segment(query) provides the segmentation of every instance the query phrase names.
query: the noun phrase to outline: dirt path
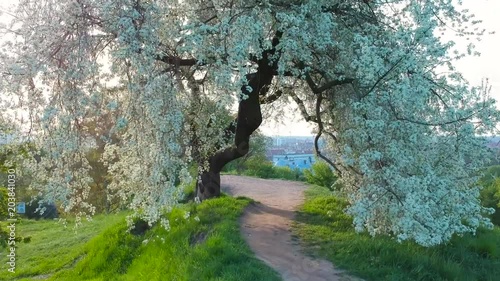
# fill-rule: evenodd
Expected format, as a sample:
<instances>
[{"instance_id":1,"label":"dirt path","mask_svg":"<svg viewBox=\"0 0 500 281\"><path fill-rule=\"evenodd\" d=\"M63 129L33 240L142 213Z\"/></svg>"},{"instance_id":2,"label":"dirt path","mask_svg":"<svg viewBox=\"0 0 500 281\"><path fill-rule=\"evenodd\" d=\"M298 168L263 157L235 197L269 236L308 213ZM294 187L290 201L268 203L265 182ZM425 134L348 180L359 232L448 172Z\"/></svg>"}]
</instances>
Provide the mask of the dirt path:
<instances>
[{"instance_id":1,"label":"dirt path","mask_svg":"<svg viewBox=\"0 0 500 281\"><path fill-rule=\"evenodd\" d=\"M309 257L303 254L297 241L293 241L290 229L291 223L294 217L294 212L304 199L303 192L306 187L302 183L279 180L268 180L239 176L222 176L222 190L233 196L247 196L261 203L248 206L241 220L241 231L244 237L257 257L279 272L285 281L336 281L359 280L345 275L339 270L334 268L330 262Z\"/></svg>"}]
</instances>

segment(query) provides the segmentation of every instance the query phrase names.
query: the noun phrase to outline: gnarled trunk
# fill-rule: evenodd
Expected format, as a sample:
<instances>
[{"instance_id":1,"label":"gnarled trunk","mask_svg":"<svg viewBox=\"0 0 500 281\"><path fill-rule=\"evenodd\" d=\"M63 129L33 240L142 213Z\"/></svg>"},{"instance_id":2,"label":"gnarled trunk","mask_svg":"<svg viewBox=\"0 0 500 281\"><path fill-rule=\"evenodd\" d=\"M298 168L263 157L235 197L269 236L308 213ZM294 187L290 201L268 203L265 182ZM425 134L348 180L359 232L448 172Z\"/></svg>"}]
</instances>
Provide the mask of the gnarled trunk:
<instances>
[{"instance_id":1,"label":"gnarled trunk","mask_svg":"<svg viewBox=\"0 0 500 281\"><path fill-rule=\"evenodd\" d=\"M276 74L277 64L276 60L270 63L270 59L275 52L275 48L278 43L281 35L278 31L273 41L273 48L264 52L262 58L257 61L258 65L257 72L245 75L251 90L247 86L242 87L241 92L248 97L240 101L237 115L236 126L232 126L234 131L234 145L217 152L208 159L209 169L200 173L198 179L196 196L201 200L219 196L220 194L220 173L224 166L231 161L241 157L248 153L250 135L259 127L262 122L262 116L259 98L267 93L274 75Z\"/></svg>"},{"instance_id":2,"label":"gnarled trunk","mask_svg":"<svg viewBox=\"0 0 500 281\"><path fill-rule=\"evenodd\" d=\"M240 101L239 105L234 138L234 145L223 150L217 152L208 159L209 169L201 173L198 180L197 189L197 196L201 200L219 196L220 194L220 173L223 167L231 161L241 157L248 153L249 149L249 143L250 135L259 127L262 122L262 117L259 99L260 90L268 86L271 82L273 76L262 77L259 72L247 75L247 80L249 77L249 85L253 90L248 92L245 86L241 91L249 97Z\"/></svg>"}]
</instances>

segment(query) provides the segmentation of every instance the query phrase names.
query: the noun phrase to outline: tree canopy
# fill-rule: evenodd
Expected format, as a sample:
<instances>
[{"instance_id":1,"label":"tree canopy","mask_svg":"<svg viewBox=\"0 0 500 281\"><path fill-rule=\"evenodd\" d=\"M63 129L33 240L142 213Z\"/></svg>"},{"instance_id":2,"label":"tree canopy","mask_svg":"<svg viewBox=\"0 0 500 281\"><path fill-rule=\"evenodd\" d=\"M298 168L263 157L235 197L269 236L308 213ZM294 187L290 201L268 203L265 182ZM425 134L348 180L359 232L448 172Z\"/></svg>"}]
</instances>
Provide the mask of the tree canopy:
<instances>
[{"instance_id":1,"label":"tree canopy","mask_svg":"<svg viewBox=\"0 0 500 281\"><path fill-rule=\"evenodd\" d=\"M350 205L346 211L353 216L356 229L374 234L390 234L401 240L411 239L426 246L442 243L456 233L474 232L480 225L491 225L485 215L491 211L480 206L477 173L484 165L487 151L482 136L494 133L500 115L486 85L471 86L453 66L453 61L476 53L473 45L462 51L454 49L454 42L439 37L444 32L474 39L484 33L475 17L449 0L348 0L182 0L21 0L11 14L12 23L1 27L5 38L0 53L0 87L2 94L2 114L17 113L7 117L29 133L30 140L39 148L39 159L24 164L33 174L32 187L81 216L93 213L93 206L87 203L92 182L87 154L90 148L103 147L102 160L108 170L112 195L123 200L143 218L151 222L158 221L163 210L174 204L182 186L190 182L189 164L199 163L197 194L201 200L220 194L220 172L225 164L249 152L249 137L262 123L262 105L295 102L306 120L317 125L316 152L334 167L349 197ZM110 130L97 138L88 136L103 115L114 116ZM239 106L235 120L224 118L236 102ZM319 152L318 138L325 138L328 147Z\"/></svg>"}]
</instances>

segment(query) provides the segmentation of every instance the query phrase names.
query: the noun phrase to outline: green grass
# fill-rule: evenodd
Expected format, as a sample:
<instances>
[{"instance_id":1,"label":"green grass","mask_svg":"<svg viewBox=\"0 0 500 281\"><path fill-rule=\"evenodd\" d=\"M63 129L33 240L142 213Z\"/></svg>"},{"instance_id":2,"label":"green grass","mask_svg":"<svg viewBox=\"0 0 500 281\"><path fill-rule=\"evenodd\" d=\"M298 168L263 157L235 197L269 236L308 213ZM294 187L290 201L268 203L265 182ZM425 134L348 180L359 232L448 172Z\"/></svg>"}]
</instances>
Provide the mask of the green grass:
<instances>
[{"instance_id":1,"label":"green grass","mask_svg":"<svg viewBox=\"0 0 500 281\"><path fill-rule=\"evenodd\" d=\"M123 218L96 230L99 234L89 241L70 247L66 244L73 234L55 234L54 225L50 222L34 222L33 225L39 225L37 234L33 233L32 237L45 237L45 242L37 248L39 261L47 265L35 271L29 269L29 265L34 266L35 262L27 261L30 257L25 250L25 255L19 257L19 265L26 264L22 276L29 277L24 280L39 280L34 276L47 274L48 280L170 280L246 280L251 281L258 280L269 281L280 280L277 273L255 258L253 254L240 235L238 220L245 207L250 203L250 199L223 197L205 201L200 204L189 203L175 209L168 215L171 227L169 231L158 225L142 235L133 235L126 232L126 224ZM58 247L63 257L58 257L52 246ZM51 256L53 260L45 261L41 258ZM185 218L186 212L190 212L189 218ZM21 244L19 250L28 245Z\"/></svg>"},{"instance_id":2,"label":"green grass","mask_svg":"<svg viewBox=\"0 0 500 281\"><path fill-rule=\"evenodd\" d=\"M304 178L300 170L293 170L288 167L277 167L270 165L265 165L256 170L254 169L247 169L240 172L236 170L228 170L221 173L224 175L240 175L259 178L264 179L278 179L296 181L304 181Z\"/></svg>"},{"instance_id":3,"label":"green grass","mask_svg":"<svg viewBox=\"0 0 500 281\"><path fill-rule=\"evenodd\" d=\"M72 227L72 222L68 222L68 227L64 228L62 224L52 220L41 220L37 221L24 219L16 224L16 233L18 237L31 237L30 243L17 242L16 257L17 258L15 274L7 272L8 267L6 253L6 248L0 248L0 269L2 273L0 276L0 280L12 280L12 278L21 279L25 277L50 274L57 271L70 266L84 253L85 244L92 238L105 228L124 220L125 216L124 214L109 216L99 215L94 217L93 222L86 222L78 228L76 233ZM2 226L7 225L3 221Z\"/></svg>"},{"instance_id":4,"label":"green grass","mask_svg":"<svg viewBox=\"0 0 500 281\"><path fill-rule=\"evenodd\" d=\"M431 248L424 248L412 242L406 242L400 243L388 237L372 237L367 234L355 234L352 225L352 219L341 211L346 207L346 202L331 195L326 188L315 186L306 191L306 200L297 217L297 222L294 227L295 232L308 246L308 252L313 255L321 256L331 261L336 265L354 274L367 280L465 280L469 281L480 280L500 280L500 231L498 227L493 230L479 229L477 235L465 235L461 237L454 237L449 243Z\"/></svg>"}]
</instances>

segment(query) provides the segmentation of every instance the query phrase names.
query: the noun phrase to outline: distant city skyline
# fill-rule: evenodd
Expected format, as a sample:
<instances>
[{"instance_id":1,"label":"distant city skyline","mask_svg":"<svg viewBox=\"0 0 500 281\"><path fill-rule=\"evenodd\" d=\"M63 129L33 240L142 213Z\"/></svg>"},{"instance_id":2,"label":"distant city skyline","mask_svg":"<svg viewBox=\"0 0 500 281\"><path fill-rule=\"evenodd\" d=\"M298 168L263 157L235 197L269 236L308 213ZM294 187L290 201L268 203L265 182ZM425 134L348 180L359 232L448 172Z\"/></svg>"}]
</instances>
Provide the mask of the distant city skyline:
<instances>
[{"instance_id":1,"label":"distant city skyline","mask_svg":"<svg viewBox=\"0 0 500 281\"><path fill-rule=\"evenodd\" d=\"M293 170L294 169L304 170L312 167L310 166L315 163L316 159L315 153L313 148L314 146L313 136L276 136L272 138L272 144L266 148L266 156L275 166L288 167Z\"/></svg>"}]
</instances>

